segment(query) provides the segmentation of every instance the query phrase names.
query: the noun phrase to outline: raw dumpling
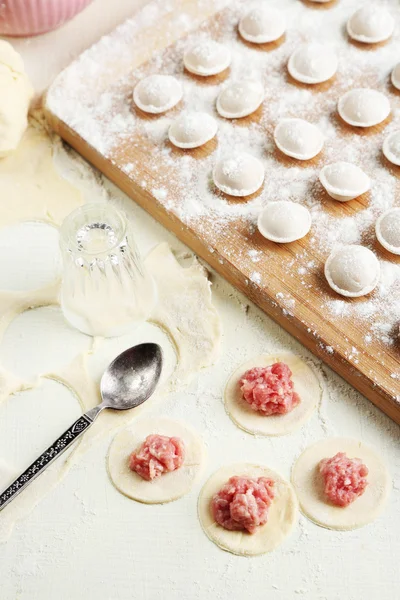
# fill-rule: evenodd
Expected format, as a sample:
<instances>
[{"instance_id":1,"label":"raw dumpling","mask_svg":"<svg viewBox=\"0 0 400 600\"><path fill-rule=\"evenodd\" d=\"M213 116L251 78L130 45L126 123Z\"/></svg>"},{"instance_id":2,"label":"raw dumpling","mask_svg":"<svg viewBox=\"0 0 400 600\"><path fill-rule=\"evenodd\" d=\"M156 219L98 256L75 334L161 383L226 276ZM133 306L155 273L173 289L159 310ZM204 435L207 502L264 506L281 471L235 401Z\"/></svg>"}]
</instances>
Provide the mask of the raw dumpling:
<instances>
[{"instance_id":1,"label":"raw dumpling","mask_svg":"<svg viewBox=\"0 0 400 600\"><path fill-rule=\"evenodd\" d=\"M280 120L274 132L274 139L277 146L282 152L288 156L301 160L308 160L316 156L322 150L324 141L320 130L314 125L302 119L294 118Z\"/></svg>"},{"instance_id":2,"label":"raw dumpling","mask_svg":"<svg viewBox=\"0 0 400 600\"><path fill-rule=\"evenodd\" d=\"M180 148L187 149L195 148L203 145L212 139L216 135L217 129L217 124L215 119L207 113L197 112L190 112L186 113L182 113L170 126L168 135L171 143Z\"/></svg>"},{"instance_id":3,"label":"raw dumpling","mask_svg":"<svg viewBox=\"0 0 400 600\"><path fill-rule=\"evenodd\" d=\"M350 18L347 23L347 31L349 36L356 41L364 43L378 43L386 40L392 35L394 28L394 20L390 13L382 6L377 3L371 6L369 2L368 5L364 6L356 11Z\"/></svg>"},{"instance_id":4,"label":"raw dumpling","mask_svg":"<svg viewBox=\"0 0 400 600\"><path fill-rule=\"evenodd\" d=\"M359 88L348 91L339 99L338 106L338 111L341 118L347 123L354 126L363 127L370 127L378 124L384 121L390 115L390 104L388 99L381 93L375 90L366 88Z\"/></svg>"},{"instance_id":5,"label":"raw dumpling","mask_svg":"<svg viewBox=\"0 0 400 600\"><path fill-rule=\"evenodd\" d=\"M261 234L266 238L274 242L281 243L288 243L302 238L309 232L311 225L311 216L309 210L305 207L297 203L283 200L269 203L260 214L258 220L258 228Z\"/></svg>"},{"instance_id":6,"label":"raw dumpling","mask_svg":"<svg viewBox=\"0 0 400 600\"><path fill-rule=\"evenodd\" d=\"M264 88L261 82L253 80L245 80L228 84L219 94L217 100L217 112L223 117L232 119L244 117L249 115L259 108L264 98Z\"/></svg>"},{"instance_id":7,"label":"raw dumpling","mask_svg":"<svg viewBox=\"0 0 400 600\"><path fill-rule=\"evenodd\" d=\"M260 160L249 154L243 152L221 160L215 166L213 172L213 179L217 188L229 195L242 197L247 196L257 191L262 185L264 178L264 167Z\"/></svg>"},{"instance_id":8,"label":"raw dumpling","mask_svg":"<svg viewBox=\"0 0 400 600\"><path fill-rule=\"evenodd\" d=\"M376 223L376 235L378 240L385 249L394 254L400 255L400 207L396 207L390 209L379 217Z\"/></svg>"},{"instance_id":9,"label":"raw dumpling","mask_svg":"<svg viewBox=\"0 0 400 600\"><path fill-rule=\"evenodd\" d=\"M331 48L320 44L306 44L295 50L291 56L288 63L288 70L291 76L298 81L307 84L317 84L328 80L334 76L337 70L338 62L336 55Z\"/></svg>"},{"instance_id":10,"label":"raw dumpling","mask_svg":"<svg viewBox=\"0 0 400 600\"><path fill-rule=\"evenodd\" d=\"M257 44L268 43L277 40L284 34L286 27L285 20L282 12L272 7L258 6L252 9L241 18L238 28L241 36L247 41Z\"/></svg>"},{"instance_id":11,"label":"raw dumpling","mask_svg":"<svg viewBox=\"0 0 400 600\"><path fill-rule=\"evenodd\" d=\"M370 178L357 166L347 162L340 161L326 166L321 170L319 177L321 183L331 197L341 202L345 202L353 199L370 190Z\"/></svg>"},{"instance_id":12,"label":"raw dumpling","mask_svg":"<svg viewBox=\"0 0 400 600\"><path fill-rule=\"evenodd\" d=\"M394 68L391 74L391 81L393 85L396 89L400 90L400 63L398 63Z\"/></svg>"},{"instance_id":13,"label":"raw dumpling","mask_svg":"<svg viewBox=\"0 0 400 600\"><path fill-rule=\"evenodd\" d=\"M328 258L325 264L325 276L331 288L338 293L347 297L359 297L370 293L376 286L379 280L380 274L380 267L378 259L372 251L365 247L358 245L347 245L333 252Z\"/></svg>"},{"instance_id":14,"label":"raw dumpling","mask_svg":"<svg viewBox=\"0 0 400 600\"><path fill-rule=\"evenodd\" d=\"M210 76L220 73L229 67L231 60L231 55L230 51L227 47L220 43L210 39L197 43L185 52L183 60L185 68L191 73L202 76Z\"/></svg>"},{"instance_id":15,"label":"raw dumpling","mask_svg":"<svg viewBox=\"0 0 400 600\"><path fill-rule=\"evenodd\" d=\"M395 131L385 138L382 149L384 155L389 161L398 166L400 166L400 131Z\"/></svg>"},{"instance_id":16,"label":"raw dumpling","mask_svg":"<svg viewBox=\"0 0 400 600\"><path fill-rule=\"evenodd\" d=\"M175 77L167 75L154 74L143 79L135 86L133 94L133 99L138 108L147 113L158 114L165 112L173 107L182 99L183 93L182 86Z\"/></svg>"}]
</instances>

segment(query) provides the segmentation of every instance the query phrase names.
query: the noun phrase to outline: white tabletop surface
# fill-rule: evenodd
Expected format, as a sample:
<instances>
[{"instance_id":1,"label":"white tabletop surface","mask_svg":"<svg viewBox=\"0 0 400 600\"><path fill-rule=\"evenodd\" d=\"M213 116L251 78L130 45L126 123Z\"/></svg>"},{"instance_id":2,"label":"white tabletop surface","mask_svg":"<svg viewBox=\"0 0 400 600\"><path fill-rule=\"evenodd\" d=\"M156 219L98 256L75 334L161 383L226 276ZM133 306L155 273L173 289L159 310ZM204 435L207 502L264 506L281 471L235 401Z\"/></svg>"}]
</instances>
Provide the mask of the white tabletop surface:
<instances>
[{"instance_id":1,"label":"white tabletop surface","mask_svg":"<svg viewBox=\"0 0 400 600\"><path fill-rule=\"evenodd\" d=\"M233 556L218 549L203 534L196 517L196 499L201 484L181 500L159 508L131 502L117 493L108 480L105 468L105 457L110 439L105 439L91 450L54 491L48 495L26 520L18 525L10 541L0 548L1 600L76 600L80 599L119 600L223 600L245 598L283 600L302 598L309 600L393 600L399 596L400 518L400 485L399 428L327 368L322 369L331 398L324 398L321 410L299 433L278 439L254 438L237 429L225 414L221 398L224 383L230 372L245 358L261 352L281 348L305 354L304 349L217 275L212 274L214 301L220 313L224 330L222 356L219 364L203 373L186 389L167 398L160 412L189 421L202 435L208 447L208 463L205 477L221 465L245 460L264 463L289 477L292 462L305 447L321 438L334 435L355 437L375 446L386 462L395 480L390 501L383 514L375 523L356 531L345 533L331 532L317 527L302 517L296 530L283 546L270 555L249 559ZM145 0L95 0L84 12L58 31L31 40L16 40L14 44L24 57L28 72L37 90L42 91L62 67L83 49L143 4ZM132 215L142 253L160 241L168 241L175 247L181 246L171 235L113 187L108 188ZM0 434L10 436L10 445L31 447L27 430L39 448L52 434L40 418L31 414L26 423L13 421L13 412L9 406ZM62 326L58 315L50 308L34 311L14 327L1 343L0 353L17 362L18 340L22 330L29 335L39 335L42 324L52 317L53 331ZM55 410L52 399L56 398L59 422L66 426L79 415L79 408L67 391L49 381L45 387L35 391L34 406L43 410ZM42 347L43 361L69 351L55 342L47 349L44 335ZM66 346L79 347L80 341L73 335Z\"/></svg>"}]
</instances>

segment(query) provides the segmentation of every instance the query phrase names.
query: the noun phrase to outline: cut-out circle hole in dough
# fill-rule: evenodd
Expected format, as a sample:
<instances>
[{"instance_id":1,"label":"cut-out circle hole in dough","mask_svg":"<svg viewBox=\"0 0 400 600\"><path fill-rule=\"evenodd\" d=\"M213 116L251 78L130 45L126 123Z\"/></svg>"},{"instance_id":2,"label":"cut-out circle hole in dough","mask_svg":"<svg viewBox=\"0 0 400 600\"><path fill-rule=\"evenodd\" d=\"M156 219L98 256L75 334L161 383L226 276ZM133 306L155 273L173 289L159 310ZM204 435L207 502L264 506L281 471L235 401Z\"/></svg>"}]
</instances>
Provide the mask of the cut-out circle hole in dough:
<instances>
[{"instance_id":1,"label":"cut-out circle hole in dough","mask_svg":"<svg viewBox=\"0 0 400 600\"><path fill-rule=\"evenodd\" d=\"M207 113L201 112L185 112L180 115L171 125L168 132L169 140L177 147L184 149L191 149L199 147L205 144L209 141L216 135L218 127L216 120L212 116Z\"/></svg>"},{"instance_id":2,"label":"cut-out circle hole in dough","mask_svg":"<svg viewBox=\"0 0 400 600\"><path fill-rule=\"evenodd\" d=\"M215 75L223 71L228 68L231 62L231 53L228 47L212 39L208 39L191 46L184 54L183 60L185 68L191 73L205 77Z\"/></svg>"},{"instance_id":3,"label":"cut-out circle hole in dough","mask_svg":"<svg viewBox=\"0 0 400 600\"><path fill-rule=\"evenodd\" d=\"M15 317L6 330L0 344L0 363L7 369L23 379L32 380L39 375L57 371L68 365L79 353L87 351L91 343L91 338L70 327L65 320L62 314L61 309L55 306L46 306L25 311Z\"/></svg>"},{"instance_id":4,"label":"cut-out circle hole in dough","mask_svg":"<svg viewBox=\"0 0 400 600\"><path fill-rule=\"evenodd\" d=\"M393 164L400 167L400 130L393 132L386 137L383 143L382 150L385 157Z\"/></svg>"},{"instance_id":5,"label":"cut-out circle hole in dough","mask_svg":"<svg viewBox=\"0 0 400 600\"><path fill-rule=\"evenodd\" d=\"M317 377L310 366L303 360L291 353L278 353L272 354L263 354L249 360L238 368L231 376L226 386L224 394L225 407L228 414L238 427L254 435L275 436L285 435L294 431L299 428L312 416L313 412L320 402L322 391ZM287 364L292 372L292 380L294 384L294 391L299 394L301 401L292 411L284 415L274 415L266 416L259 412L253 410L243 398L239 385L239 381L246 371L252 368L269 366L277 362L283 362Z\"/></svg>"},{"instance_id":6,"label":"cut-out circle hole in dough","mask_svg":"<svg viewBox=\"0 0 400 600\"><path fill-rule=\"evenodd\" d=\"M264 167L261 161L248 153L243 152L221 159L215 166L213 172L213 179L216 187L226 194L239 197L244 197L256 192L262 186L264 179Z\"/></svg>"},{"instance_id":7,"label":"cut-out circle hole in dough","mask_svg":"<svg viewBox=\"0 0 400 600\"><path fill-rule=\"evenodd\" d=\"M258 218L258 228L261 234L268 240L278 243L289 243L302 238L308 233L311 227L311 215L309 210L298 203L284 200L269 203L260 214Z\"/></svg>"},{"instance_id":8,"label":"cut-out circle hole in dough","mask_svg":"<svg viewBox=\"0 0 400 600\"><path fill-rule=\"evenodd\" d=\"M296 80L302 83L309 84L315 84L324 82L332 78L336 73L338 66L338 62L337 57L333 50L328 46L321 44L309 43L311 44L305 44L294 51L290 57L288 64L288 70L291 76Z\"/></svg>"},{"instance_id":9,"label":"cut-out circle hole in dough","mask_svg":"<svg viewBox=\"0 0 400 600\"><path fill-rule=\"evenodd\" d=\"M298 519L298 502L291 484L279 474L265 466L246 463L240 463L222 467L211 476L204 485L199 495L198 508L199 519L202 527L209 539L222 549L237 555L250 556L260 555L271 551L281 544L291 532ZM275 496L269 509L267 523L259 528L253 535L242 531L228 531L214 521L210 507L211 499L232 476L245 476L255 478L263 477L272 478L275 483Z\"/></svg>"},{"instance_id":10,"label":"cut-out circle hole in dough","mask_svg":"<svg viewBox=\"0 0 400 600\"><path fill-rule=\"evenodd\" d=\"M388 210L379 217L376 223L376 235L378 240L383 247L393 254L400 255L400 207L396 207Z\"/></svg>"},{"instance_id":11,"label":"cut-out circle hole in dough","mask_svg":"<svg viewBox=\"0 0 400 600\"><path fill-rule=\"evenodd\" d=\"M360 245L346 245L332 252L325 264L325 276L331 288L339 294L348 297L360 297L371 293L375 288L379 281L380 275L380 264L376 256L372 251L365 247Z\"/></svg>"},{"instance_id":12,"label":"cut-out circle hole in dough","mask_svg":"<svg viewBox=\"0 0 400 600\"><path fill-rule=\"evenodd\" d=\"M321 183L329 195L334 199L341 202L349 201L367 192L370 188L370 179L362 169L351 163L339 161L334 163L324 166L320 173L319 178Z\"/></svg>"},{"instance_id":13,"label":"cut-out circle hole in dough","mask_svg":"<svg viewBox=\"0 0 400 600\"><path fill-rule=\"evenodd\" d=\"M243 39L251 43L260 44L269 43L278 40L285 33L286 25L283 12L272 7L268 7L264 5L260 5L253 8L241 18L238 26L239 32Z\"/></svg>"},{"instance_id":14,"label":"cut-out circle hole in dough","mask_svg":"<svg viewBox=\"0 0 400 600\"><path fill-rule=\"evenodd\" d=\"M301 510L305 516L318 525L329 529L340 530L351 530L364 526L377 518L384 506L390 491L391 483L389 474L384 463L376 452L360 441L344 438L332 438L322 440L311 446L302 453L293 466L291 479L299 500ZM318 465L321 460L335 456L339 452L344 452L350 458L360 458L370 471L367 477L368 483L365 492L352 503L346 507L336 507L325 497L323 479L319 472Z\"/></svg>"},{"instance_id":15,"label":"cut-out circle hole in dough","mask_svg":"<svg viewBox=\"0 0 400 600\"><path fill-rule=\"evenodd\" d=\"M118 433L111 444L108 456L108 471L112 482L118 491L131 499L148 504L160 504L170 502L179 498L188 493L196 480L200 475L205 463L205 452L203 443L199 435L192 429L184 423L161 417L144 418L133 421L131 426ZM162 475L150 481L145 480L129 469L129 458L132 452L140 447L147 436L153 434L158 434L170 437L178 437L183 440L185 448L185 457L183 465L177 470Z\"/></svg>"},{"instance_id":16,"label":"cut-out circle hole in dough","mask_svg":"<svg viewBox=\"0 0 400 600\"><path fill-rule=\"evenodd\" d=\"M338 111L341 118L348 124L357 127L371 127L380 124L389 116L391 109L389 100L380 92L376 90L367 88L357 88L349 91L340 97L338 104Z\"/></svg>"},{"instance_id":17,"label":"cut-out circle hole in dough","mask_svg":"<svg viewBox=\"0 0 400 600\"><path fill-rule=\"evenodd\" d=\"M48 224L37 222L23 222L5 227L0 229L0 289L11 291L28 291L41 288L54 282L60 276L61 264L59 246L59 234L56 228Z\"/></svg>"},{"instance_id":18,"label":"cut-out circle hole in dough","mask_svg":"<svg viewBox=\"0 0 400 600\"><path fill-rule=\"evenodd\" d=\"M379 3L367 3L354 12L349 19L347 23L347 31L349 36L356 41L369 44L382 42L390 38L394 29L394 19L384 6L379 5Z\"/></svg>"},{"instance_id":19,"label":"cut-out circle hole in dough","mask_svg":"<svg viewBox=\"0 0 400 600\"><path fill-rule=\"evenodd\" d=\"M222 117L230 119L242 118L251 114L259 108L264 98L264 87L260 81L248 79L244 79L243 81L231 82L219 93L216 106L218 112Z\"/></svg>"},{"instance_id":20,"label":"cut-out circle hole in dough","mask_svg":"<svg viewBox=\"0 0 400 600\"><path fill-rule=\"evenodd\" d=\"M165 112L174 107L182 99L183 91L181 84L175 77L169 75L153 74L141 80L135 87L133 93L133 98L134 102L138 108L145 112L153 114L160 114Z\"/></svg>"},{"instance_id":21,"label":"cut-out circle hole in dough","mask_svg":"<svg viewBox=\"0 0 400 600\"><path fill-rule=\"evenodd\" d=\"M288 156L300 160L310 160L320 153L324 144L323 136L319 129L313 124L305 120L297 118L288 118L280 121L276 127L274 133L274 139L279 150Z\"/></svg>"}]
</instances>

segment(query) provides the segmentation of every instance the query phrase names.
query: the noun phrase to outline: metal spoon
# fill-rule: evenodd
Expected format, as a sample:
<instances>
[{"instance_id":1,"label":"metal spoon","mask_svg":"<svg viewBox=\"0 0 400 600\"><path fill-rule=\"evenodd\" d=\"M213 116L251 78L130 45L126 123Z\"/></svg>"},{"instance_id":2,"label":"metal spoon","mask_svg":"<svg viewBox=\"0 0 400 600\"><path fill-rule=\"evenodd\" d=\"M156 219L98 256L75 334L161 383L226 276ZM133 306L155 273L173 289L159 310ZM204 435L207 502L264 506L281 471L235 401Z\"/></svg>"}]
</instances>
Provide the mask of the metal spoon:
<instances>
[{"instance_id":1,"label":"metal spoon","mask_svg":"<svg viewBox=\"0 0 400 600\"><path fill-rule=\"evenodd\" d=\"M153 393L161 375L162 367L162 351L159 345L152 343L145 343L133 347L123 352L112 362L102 376L100 387L102 403L82 415L76 422L0 495L0 511L23 490L49 465L90 427L96 418L103 409L125 410L133 408L145 402Z\"/></svg>"}]
</instances>

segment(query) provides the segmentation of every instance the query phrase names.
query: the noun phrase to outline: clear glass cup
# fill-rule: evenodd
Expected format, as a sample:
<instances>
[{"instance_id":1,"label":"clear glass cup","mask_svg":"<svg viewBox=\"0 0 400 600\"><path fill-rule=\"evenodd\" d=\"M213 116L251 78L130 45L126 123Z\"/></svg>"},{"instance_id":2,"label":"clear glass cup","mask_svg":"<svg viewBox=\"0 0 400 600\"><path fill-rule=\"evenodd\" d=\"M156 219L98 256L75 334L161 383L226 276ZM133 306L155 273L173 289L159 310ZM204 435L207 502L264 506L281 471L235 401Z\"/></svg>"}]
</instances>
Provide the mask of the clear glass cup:
<instances>
[{"instance_id":1,"label":"clear glass cup","mask_svg":"<svg viewBox=\"0 0 400 600\"><path fill-rule=\"evenodd\" d=\"M60 241L63 263L63 273L61 293L61 306L65 317L71 325L88 335L110 337L124 334L138 324L148 318L156 301L156 288L152 277L147 271L134 242L130 225L124 215L108 203L85 204L71 213L63 222L60 232Z\"/></svg>"}]
</instances>

